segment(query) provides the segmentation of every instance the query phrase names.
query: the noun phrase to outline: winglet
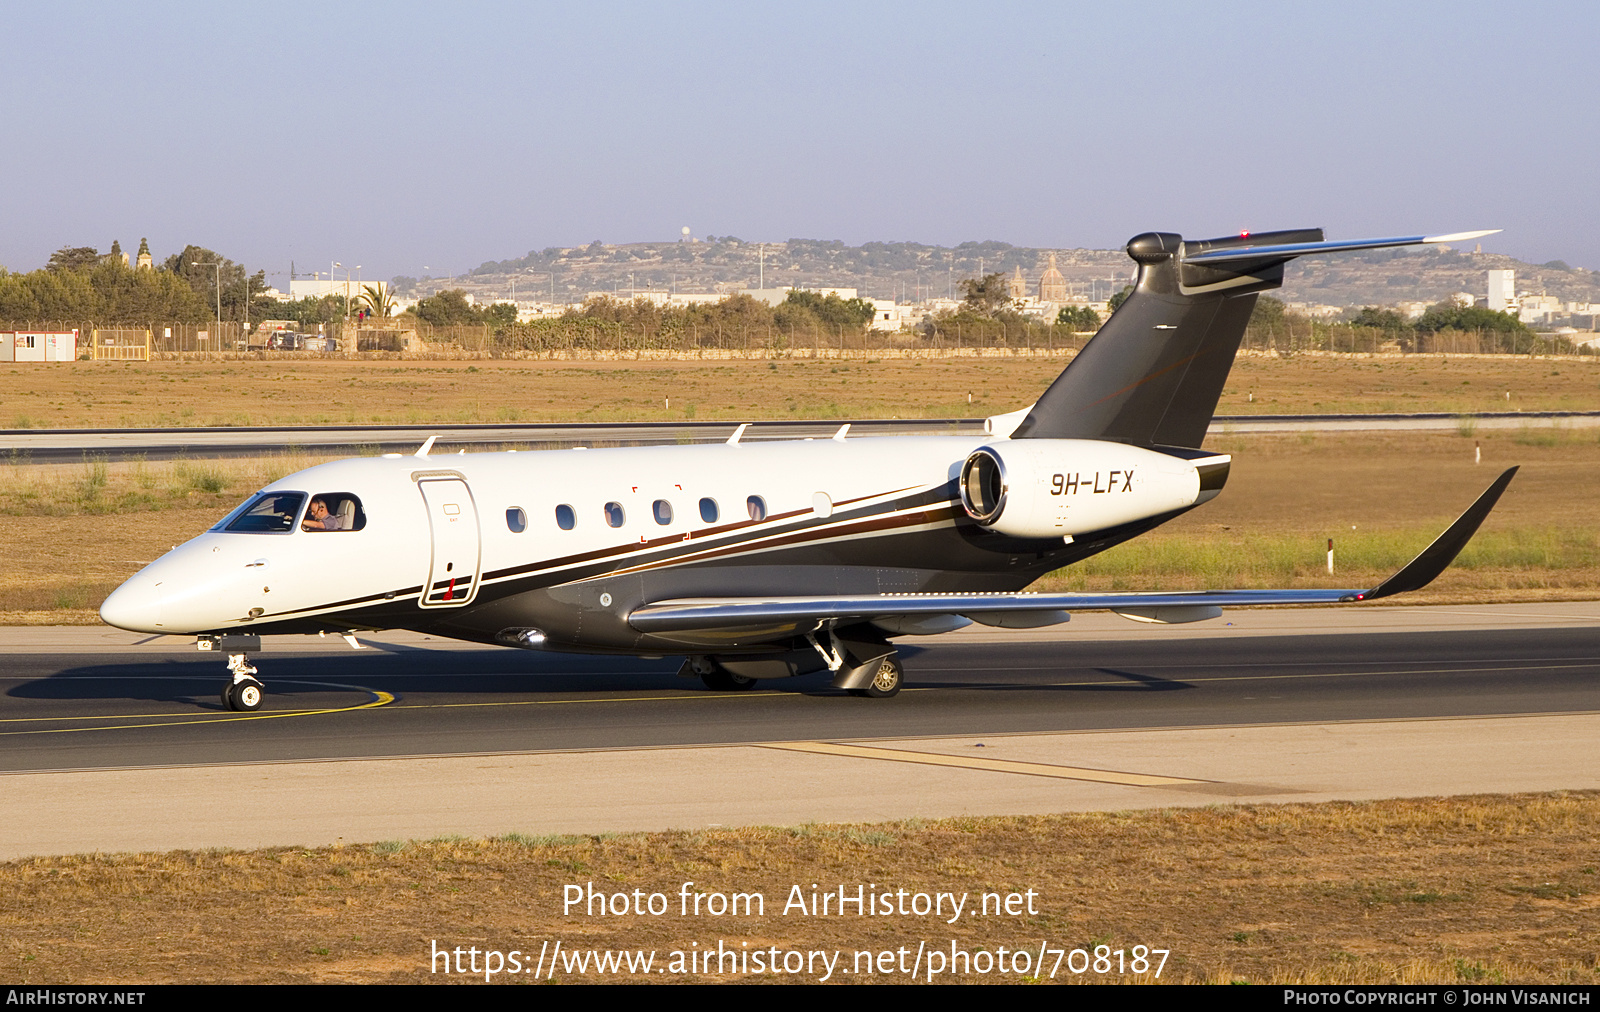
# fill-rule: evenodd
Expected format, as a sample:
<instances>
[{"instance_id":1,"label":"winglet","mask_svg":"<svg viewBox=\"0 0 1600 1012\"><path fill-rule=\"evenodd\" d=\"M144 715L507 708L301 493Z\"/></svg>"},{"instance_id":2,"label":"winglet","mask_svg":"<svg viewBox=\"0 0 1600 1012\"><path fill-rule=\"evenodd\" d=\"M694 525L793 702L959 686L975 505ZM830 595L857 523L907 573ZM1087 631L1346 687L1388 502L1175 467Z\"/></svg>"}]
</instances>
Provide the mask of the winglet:
<instances>
[{"instance_id":1,"label":"winglet","mask_svg":"<svg viewBox=\"0 0 1600 1012\"><path fill-rule=\"evenodd\" d=\"M436 435L431 435L414 454L415 457L423 458L428 457L437 437Z\"/></svg>"},{"instance_id":2,"label":"winglet","mask_svg":"<svg viewBox=\"0 0 1600 1012\"><path fill-rule=\"evenodd\" d=\"M844 442L852 423L845 423L840 428L831 438L835 441Z\"/></svg>"},{"instance_id":3,"label":"winglet","mask_svg":"<svg viewBox=\"0 0 1600 1012\"><path fill-rule=\"evenodd\" d=\"M736 429L726 442L726 445L738 445L743 434L750 423L741 423Z\"/></svg>"},{"instance_id":4,"label":"winglet","mask_svg":"<svg viewBox=\"0 0 1600 1012\"><path fill-rule=\"evenodd\" d=\"M1473 536L1505 490L1519 468L1514 466L1505 471L1452 525L1412 561L1377 587L1364 593L1352 596L1351 600L1371 600L1420 589L1436 578L1455 558Z\"/></svg>"}]
</instances>

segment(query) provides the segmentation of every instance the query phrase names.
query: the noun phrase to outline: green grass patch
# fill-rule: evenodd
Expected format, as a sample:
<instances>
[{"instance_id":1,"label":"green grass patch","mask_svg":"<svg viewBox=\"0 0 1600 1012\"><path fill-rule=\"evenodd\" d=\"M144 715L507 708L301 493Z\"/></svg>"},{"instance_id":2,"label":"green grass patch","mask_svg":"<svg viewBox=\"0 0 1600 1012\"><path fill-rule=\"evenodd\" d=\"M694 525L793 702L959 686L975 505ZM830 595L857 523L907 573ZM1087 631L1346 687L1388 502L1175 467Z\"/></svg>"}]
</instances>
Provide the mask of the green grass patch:
<instances>
[{"instance_id":1,"label":"green grass patch","mask_svg":"<svg viewBox=\"0 0 1600 1012\"><path fill-rule=\"evenodd\" d=\"M1066 591L1172 589L1219 587L1259 588L1298 585L1355 586L1398 570L1425 548L1433 534L1399 532L1350 533L1336 538L1334 574L1326 572L1326 538L1292 534L1264 535L1199 540L1157 534L1134 540L1045 577L1034 588ZM1452 565L1460 570L1577 570L1600 566L1600 533L1588 528L1550 527L1479 533Z\"/></svg>"}]
</instances>

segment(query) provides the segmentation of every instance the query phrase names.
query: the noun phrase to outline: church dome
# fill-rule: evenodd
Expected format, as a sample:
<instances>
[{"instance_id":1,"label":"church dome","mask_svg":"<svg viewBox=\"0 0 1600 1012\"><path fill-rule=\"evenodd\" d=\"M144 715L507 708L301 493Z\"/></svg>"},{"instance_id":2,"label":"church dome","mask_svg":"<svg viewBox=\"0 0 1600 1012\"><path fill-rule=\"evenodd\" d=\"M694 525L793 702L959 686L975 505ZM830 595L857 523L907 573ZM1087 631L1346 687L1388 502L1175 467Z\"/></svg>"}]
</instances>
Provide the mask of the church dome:
<instances>
[{"instance_id":1,"label":"church dome","mask_svg":"<svg viewBox=\"0 0 1600 1012\"><path fill-rule=\"evenodd\" d=\"M1040 277L1038 289L1040 301L1058 303L1067 301L1067 287L1064 277L1056 266L1056 254L1052 252L1049 256L1049 265Z\"/></svg>"}]
</instances>

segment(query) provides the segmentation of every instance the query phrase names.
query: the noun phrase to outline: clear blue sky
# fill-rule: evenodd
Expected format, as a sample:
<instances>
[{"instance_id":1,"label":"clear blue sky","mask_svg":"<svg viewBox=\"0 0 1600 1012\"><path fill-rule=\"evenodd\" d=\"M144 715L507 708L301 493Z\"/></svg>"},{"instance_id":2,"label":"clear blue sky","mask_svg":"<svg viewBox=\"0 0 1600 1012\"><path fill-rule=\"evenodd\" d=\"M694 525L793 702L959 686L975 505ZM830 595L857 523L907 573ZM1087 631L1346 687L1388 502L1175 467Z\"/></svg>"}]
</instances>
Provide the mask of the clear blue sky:
<instances>
[{"instance_id":1,"label":"clear blue sky","mask_svg":"<svg viewBox=\"0 0 1600 1012\"><path fill-rule=\"evenodd\" d=\"M1148 228L1198 235L1318 225L1335 238L1503 227L1485 249L1600 269L1600 5L1589 3L1258 3L584 4L438 3L233 5L157 3L8 5L0 33L0 222L0 265L33 270L59 245L135 246L146 235L159 258L193 241L268 272L362 263L365 277L454 272L544 246L674 239L685 224L699 234L951 243L992 238L1026 246L1111 247Z\"/></svg>"}]
</instances>

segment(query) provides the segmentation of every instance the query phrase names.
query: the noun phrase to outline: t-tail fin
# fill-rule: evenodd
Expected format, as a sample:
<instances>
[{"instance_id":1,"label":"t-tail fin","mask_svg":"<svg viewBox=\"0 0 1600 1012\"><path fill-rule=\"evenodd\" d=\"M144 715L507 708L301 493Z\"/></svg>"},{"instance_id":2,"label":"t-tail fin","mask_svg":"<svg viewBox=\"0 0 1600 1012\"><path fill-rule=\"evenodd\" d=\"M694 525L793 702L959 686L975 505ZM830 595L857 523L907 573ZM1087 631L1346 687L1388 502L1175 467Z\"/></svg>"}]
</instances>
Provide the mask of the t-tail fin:
<instances>
[{"instance_id":1,"label":"t-tail fin","mask_svg":"<svg viewBox=\"0 0 1600 1012\"><path fill-rule=\"evenodd\" d=\"M1134 290L1038 401L1012 434L1013 438L1076 438L1195 448L1203 442L1259 292L1281 286L1284 265L1298 256L1461 240L1491 233L1484 232L1325 242L1320 228L1187 241L1173 233L1145 233L1129 241L1126 253L1139 265Z\"/></svg>"}]
</instances>

